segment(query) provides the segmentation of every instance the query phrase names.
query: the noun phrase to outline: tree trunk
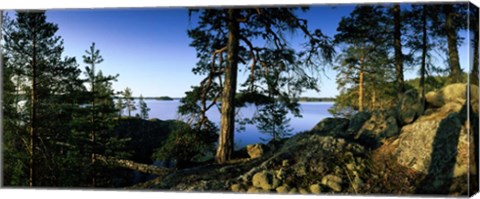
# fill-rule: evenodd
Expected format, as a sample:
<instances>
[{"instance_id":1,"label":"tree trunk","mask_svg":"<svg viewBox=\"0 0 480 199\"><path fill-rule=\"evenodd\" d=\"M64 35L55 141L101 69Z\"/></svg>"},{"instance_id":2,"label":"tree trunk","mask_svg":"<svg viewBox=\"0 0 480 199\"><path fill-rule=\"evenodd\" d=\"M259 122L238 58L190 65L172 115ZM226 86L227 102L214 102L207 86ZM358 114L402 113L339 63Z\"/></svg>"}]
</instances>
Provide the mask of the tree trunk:
<instances>
[{"instance_id":1,"label":"tree trunk","mask_svg":"<svg viewBox=\"0 0 480 199\"><path fill-rule=\"evenodd\" d=\"M234 9L228 9L228 26L229 32L227 48L228 48L227 55L227 65L225 69L225 76L224 85L222 93L221 118L220 133L218 146L215 158L217 163L222 164L229 160L233 151L234 133L234 119L235 115L234 104L234 99L236 91L237 77L239 42L239 23L236 19L238 10Z\"/></svg>"},{"instance_id":2,"label":"tree trunk","mask_svg":"<svg viewBox=\"0 0 480 199\"><path fill-rule=\"evenodd\" d=\"M364 66L365 56L363 52L362 53L360 60L360 66L359 83L359 89L358 104L358 108L359 112L362 112L363 110L363 100L364 90L363 86L364 80L364 72L363 70Z\"/></svg>"},{"instance_id":3,"label":"tree trunk","mask_svg":"<svg viewBox=\"0 0 480 199\"><path fill-rule=\"evenodd\" d=\"M29 165L29 186L32 187L36 185L35 176L35 148L37 133L36 125L37 113L37 71L36 48L36 37L34 34L32 37L32 67L32 79L31 102L31 125L29 131L30 146L29 147L30 156ZM32 31L35 32L35 30Z\"/></svg>"},{"instance_id":4,"label":"tree trunk","mask_svg":"<svg viewBox=\"0 0 480 199\"><path fill-rule=\"evenodd\" d=\"M400 8L399 4L395 4L393 9L394 21L394 45L395 63L396 75L396 79L398 90L398 94L400 95L405 92L404 87L403 64L402 44L401 43L401 23Z\"/></svg>"},{"instance_id":5,"label":"tree trunk","mask_svg":"<svg viewBox=\"0 0 480 199\"><path fill-rule=\"evenodd\" d=\"M452 5L448 4L444 6L444 12L446 16L446 21L445 30L447 34L448 52L449 58L448 58L450 69L450 77L451 83L456 83L461 82L462 77L461 76L461 70L460 66L459 59L457 44L458 40L457 36L457 32L454 26L453 15L454 14L452 9L453 9Z\"/></svg>"},{"instance_id":6,"label":"tree trunk","mask_svg":"<svg viewBox=\"0 0 480 199\"><path fill-rule=\"evenodd\" d=\"M477 16L475 16L475 20L471 21L472 25L473 23L475 27L473 32L474 36L473 45L474 45L473 60L473 65L471 71L471 81L470 79L471 84L478 85L479 85L479 76L478 78L479 72L479 26L478 13L477 11Z\"/></svg>"},{"instance_id":7,"label":"tree trunk","mask_svg":"<svg viewBox=\"0 0 480 199\"><path fill-rule=\"evenodd\" d=\"M423 5L422 12L422 51L421 60L420 77L419 86L421 97L421 112L423 115L423 113L425 109L425 78L426 64L427 44L427 36L426 7L427 6Z\"/></svg>"},{"instance_id":8,"label":"tree trunk","mask_svg":"<svg viewBox=\"0 0 480 199\"><path fill-rule=\"evenodd\" d=\"M95 60L92 61L92 76L91 89L92 95L91 122L91 138L92 146L96 146L96 142L95 123L95 97L96 99L95 90L95 65L93 62L95 62ZM91 158L92 174L92 187L95 187L96 185L96 176L95 178L96 173L94 165L95 163L95 155L96 151L94 147L92 150ZM93 49L92 52L93 53L94 53Z\"/></svg>"},{"instance_id":9,"label":"tree trunk","mask_svg":"<svg viewBox=\"0 0 480 199\"><path fill-rule=\"evenodd\" d=\"M137 163L129 160L117 159L116 158L103 156L104 155L95 154L95 159L107 165L112 166L116 166L130 169L144 173L151 174L159 175L163 175L168 174L172 172L172 169L168 169L150 165L146 164Z\"/></svg>"}]
</instances>

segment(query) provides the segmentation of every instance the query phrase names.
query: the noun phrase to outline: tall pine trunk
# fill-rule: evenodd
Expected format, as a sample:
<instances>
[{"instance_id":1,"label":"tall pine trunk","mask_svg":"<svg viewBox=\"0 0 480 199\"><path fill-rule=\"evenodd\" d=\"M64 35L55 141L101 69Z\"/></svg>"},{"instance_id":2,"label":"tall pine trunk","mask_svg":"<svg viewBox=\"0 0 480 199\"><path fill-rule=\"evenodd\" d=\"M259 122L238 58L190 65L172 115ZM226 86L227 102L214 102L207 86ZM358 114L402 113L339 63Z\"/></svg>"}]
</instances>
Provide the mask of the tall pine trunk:
<instances>
[{"instance_id":1,"label":"tall pine trunk","mask_svg":"<svg viewBox=\"0 0 480 199\"><path fill-rule=\"evenodd\" d=\"M364 67L365 57L364 50L362 50L362 54L360 60L360 66L359 83L359 91L358 102L359 112L362 112L363 110L363 105L364 87Z\"/></svg>"},{"instance_id":2,"label":"tall pine trunk","mask_svg":"<svg viewBox=\"0 0 480 199\"><path fill-rule=\"evenodd\" d=\"M95 163L96 159L95 157L96 149L95 151L96 142L95 123L95 97L96 99L95 90L95 63L92 63L92 77L91 88L92 96L91 123L91 142L93 147L91 157L91 165L92 171L91 175L92 179L92 187L96 187L96 174Z\"/></svg>"},{"instance_id":3,"label":"tall pine trunk","mask_svg":"<svg viewBox=\"0 0 480 199\"><path fill-rule=\"evenodd\" d=\"M29 186L32 187L36 185L35 178L35 160L34 162L35 156L36 141L37 133L36 125L37 115L37 71L36 48L36 36L34 33L32 36L32 64L32 79L31 102L31 125L29 131L29 145L30 143L29 150L30 155L29 166ZM35 29L31 32L35 33Z\"/></svg>"},{"instance_id":4,"label":"tall pine trunk","mask_svg":"<svg viewBox=\"0 0 480 199\"><path fill-rule=\"evenodd\" d=\"M236 91L238 62L239 42L239 23L236 19L238 10L234 9L228 9L228 27L229 31L227 47L227 65L225 69L225 76L224 85L222 93L221 118L220 133L218 146L215 158L217 163L222 164L229 160L233 151L234 137L234 119L235 115L234 104L234 99Z\"/></svg>"},{"instance_id":5,"label":"tall pine trunk","mask_svg":"<svg viewBox=\"0 0 480 199\"><path fill-rule=\"evenodd\" d=\"M422 10L422 51L421 60L420 77L419 86L421 97L421 105L422 111L421 109L422 115L425 108L425 82L426 64L427 44L427 36L426 7L427 6L423 5Z\"/></svg>"},{"instance_id":6,"label":"tall pine trunk","mask_svg":"<svg viewBox=\"0 0 480 199\"><path fill-rule=\"evenodd\" d=\"M403 93L405 91L404 88L403 64L402 46L401 41L401 23L400 8L399 4L395 4L393 9L394 21L394 49L395 59L396 81L399 95Z\"/></svg>"},{"instance_id":7,"label":"tall pine trunk","mask_svg":"<svg viewBox=\"0 0 480 199\"><path fill-rule=\"evenodd\" d=\"M446 20L445 29L447 35L448 51L449 58L448 58L450 70L450 79L451 83L456 83L461 82L461 70L459 60L458 50L457 46L458 40L456 29L455 30L453 16L454 14L452 5L448 4L444 6L443 10L446 16Z\"/></svg>"}]
</instances>

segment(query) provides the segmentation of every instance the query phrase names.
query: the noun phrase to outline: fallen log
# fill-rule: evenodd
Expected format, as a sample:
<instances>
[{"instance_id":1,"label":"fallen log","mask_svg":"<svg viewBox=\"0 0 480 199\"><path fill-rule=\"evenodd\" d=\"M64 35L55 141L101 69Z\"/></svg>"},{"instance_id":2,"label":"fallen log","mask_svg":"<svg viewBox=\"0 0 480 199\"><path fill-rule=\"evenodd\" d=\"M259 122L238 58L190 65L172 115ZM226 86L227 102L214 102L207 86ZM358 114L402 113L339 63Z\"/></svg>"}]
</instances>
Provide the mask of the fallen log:
<instances>
[{"instance_id":1,"label":"fallen log","mask_svg":"<svg viewBox=\"0 0 480 199\"><path fill-rule=\"evenodd\" d=\"M130 169L144 173L162 176L171 173L176 169L173 169L163 168L151 165L134 162L134 161L119 159L116 158L103 156L104 155L95 154L94 157L97 160L106 165L113 166L121 167Z\"/></svg>"}]
</instances>

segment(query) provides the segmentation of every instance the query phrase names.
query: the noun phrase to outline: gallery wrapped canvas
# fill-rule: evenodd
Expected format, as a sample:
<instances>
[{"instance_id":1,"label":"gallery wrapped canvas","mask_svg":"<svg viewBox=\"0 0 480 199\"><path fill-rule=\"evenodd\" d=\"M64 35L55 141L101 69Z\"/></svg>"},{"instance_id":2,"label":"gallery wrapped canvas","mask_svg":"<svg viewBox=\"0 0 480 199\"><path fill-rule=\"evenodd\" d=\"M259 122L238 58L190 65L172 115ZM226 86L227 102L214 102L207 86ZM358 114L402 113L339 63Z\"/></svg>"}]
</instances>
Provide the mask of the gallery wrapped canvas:
<instances>
[{"instance_id":1,"label":"gallery wrapped canvas","mask_svg":"<svg viewBox=\"0 0 480 199\"><path fill-rule=\"evenodd\" d=\"M478 6L469 2L441 2L389 3L240 5L126 8L2 10L1 36L2 94L2 187L11 188L158 191L285 195L318 195L473 196L479 190L479 11Z\"/></svg>"}]
</instances>

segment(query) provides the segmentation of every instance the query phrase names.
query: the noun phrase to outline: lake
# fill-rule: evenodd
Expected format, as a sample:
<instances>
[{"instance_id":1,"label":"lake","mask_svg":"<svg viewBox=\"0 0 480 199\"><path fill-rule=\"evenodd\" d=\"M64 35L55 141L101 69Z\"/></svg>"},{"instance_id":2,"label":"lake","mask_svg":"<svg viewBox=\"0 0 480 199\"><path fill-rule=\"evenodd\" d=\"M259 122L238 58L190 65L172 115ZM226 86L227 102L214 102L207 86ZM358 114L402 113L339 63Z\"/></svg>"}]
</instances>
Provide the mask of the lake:
<instances>
[{"instance_id":1,"label":"lake","mask_svg":"<svg viewBox=\"0 0 480 199\"><path fill-rule=\"evenodd\" d=\"M300 104L301 118L289 114L287 118L291 118L289 125L293 130L291 134L312 129L318 122L327 117L333 116L327 111L333 104L333 102L301 102ZM156 100L145 100L147 106L151 109L149 113L149 118L157 118L161 120L179 119L180 117L177 113L177 109L180 104L179 100L166 101ZM245 146L246 145L260 142L265 143L271 139L270 135L260 133L255 125L246 125L244 131L239 131L237 129L234 137L236 148ZM216 123L219 127L220 115L217 108L213 107L207 113L207 115L211 121ZM251 106L244 107L239 110L239 115L242 117L251 117L255 111L255 105L249 105ZM139 112L138 110L131 113L132 116ZM125 109L123 115L128 114ZM267 139L267 141L264 141L260 138Z\"/></svg>"}]
</instances>

